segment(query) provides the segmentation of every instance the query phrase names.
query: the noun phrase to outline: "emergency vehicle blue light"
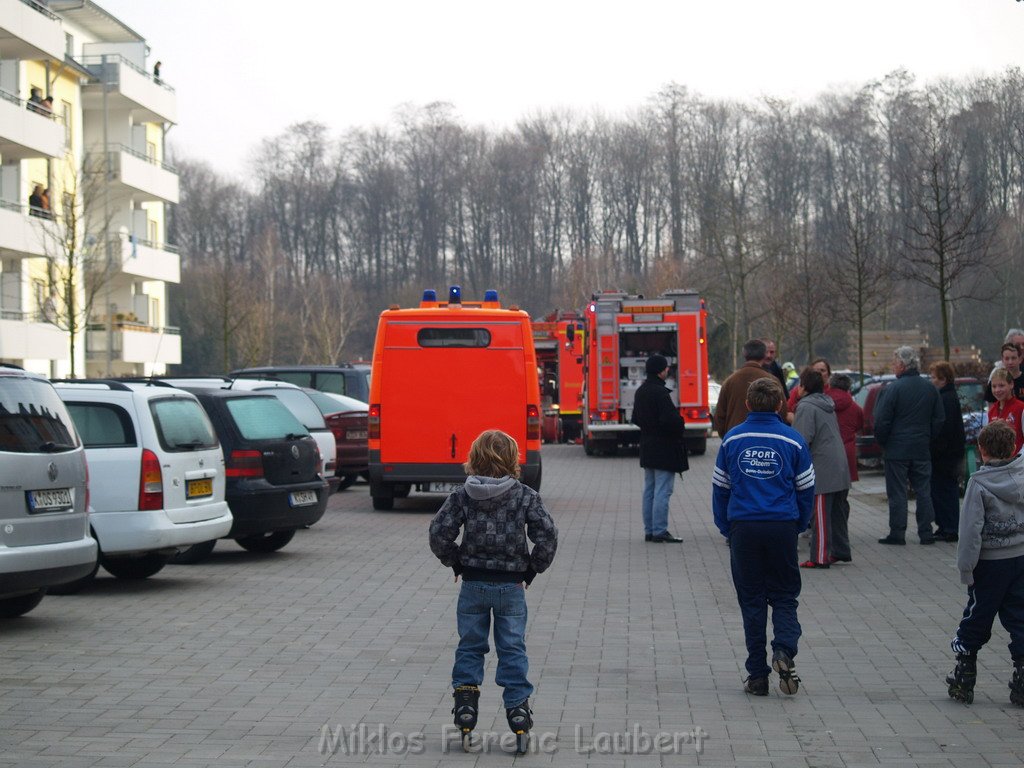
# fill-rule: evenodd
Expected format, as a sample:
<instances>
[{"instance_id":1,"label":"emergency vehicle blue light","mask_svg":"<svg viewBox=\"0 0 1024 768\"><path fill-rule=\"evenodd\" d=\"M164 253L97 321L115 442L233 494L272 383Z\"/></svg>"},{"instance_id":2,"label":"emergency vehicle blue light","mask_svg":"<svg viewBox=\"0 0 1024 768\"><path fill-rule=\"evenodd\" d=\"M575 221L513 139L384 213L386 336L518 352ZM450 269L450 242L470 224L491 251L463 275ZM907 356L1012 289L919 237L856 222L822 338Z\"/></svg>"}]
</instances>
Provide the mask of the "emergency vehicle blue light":
<instances>
[{"instance_id":1,"label":"emergency vehicle blue light","mask_svg":"<svg viewBox=\"0 0 1024 768\"><path fill-rule=\"evenodd\" d=\"M452 285L449 290L449 304L461 304L461 287L456 285Z\"/></svg>"},{"instance_id":2,"label":"emergency vehicle blue light","mask_svg":"<svg viewBox=\"0 0 1024 768\"><path fill-rule=\"evenodd\" d=\"M497 290L491 289L485 290L484 299L485 302L498 302L499 300L498 294Z\"/></svg>"},{"instance_id":3,"label":"emergency vehicle blue light","mask_svg":"<svg viewBox=\"0 0 1024 768\"><path fill-rule=\"evenodd\" d=\"M423 293L422 301L427 302L437 302L437 295L435 289L425 289Z\"/></svg>"}]
</instances>

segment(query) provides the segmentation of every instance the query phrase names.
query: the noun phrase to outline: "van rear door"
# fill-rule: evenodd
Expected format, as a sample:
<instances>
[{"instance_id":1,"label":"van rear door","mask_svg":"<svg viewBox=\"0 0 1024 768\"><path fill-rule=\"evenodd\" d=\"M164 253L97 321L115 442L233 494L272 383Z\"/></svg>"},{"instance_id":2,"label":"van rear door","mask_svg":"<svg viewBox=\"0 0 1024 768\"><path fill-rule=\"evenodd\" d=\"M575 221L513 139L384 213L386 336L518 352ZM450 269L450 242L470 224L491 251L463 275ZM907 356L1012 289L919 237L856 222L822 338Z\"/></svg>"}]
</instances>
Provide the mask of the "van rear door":
<instances>
[{"instance_id":1,"label":"van rear door","mask_svg":"<svg viewBox=\"0 0 1024 768\"><path fill-rule=\"evenodd\" d=\"M527 377L536 375L535 371L526 372L522 325L519 320L467 319L394 320L387 324L384 346L385 365L380 369L380 439L382 463L460 464L466 461L471 443L485 429L501 429L515 438L524 457L526 452Z\"/></svg>"}]
</instances>

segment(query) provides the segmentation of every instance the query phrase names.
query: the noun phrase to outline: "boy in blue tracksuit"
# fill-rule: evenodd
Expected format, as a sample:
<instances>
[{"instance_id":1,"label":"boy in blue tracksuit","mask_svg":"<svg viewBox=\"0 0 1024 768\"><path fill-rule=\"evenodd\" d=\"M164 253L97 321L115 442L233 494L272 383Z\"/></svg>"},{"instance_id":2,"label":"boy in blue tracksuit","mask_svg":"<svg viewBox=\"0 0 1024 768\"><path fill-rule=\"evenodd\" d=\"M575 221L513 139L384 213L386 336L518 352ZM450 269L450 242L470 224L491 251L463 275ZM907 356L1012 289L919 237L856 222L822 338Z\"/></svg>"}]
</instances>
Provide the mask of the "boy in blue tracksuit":
<instances>
[{"instance_id":1,"label":"boy in blue tracksuit","mask_svg":"<svg viewBox=\"0 0 1024 768\"><path fill-rule=\"evenodd\" d=\"M783 402L782 388L774 378L756 379L747 390L748 419L725 434L717 458L713 478L713 509L716 526L730 541L732 575L742 613L747 651L745 691L754 695L767 696L770 670L766 660L768 606L772 607L774 633L772 667L780 676L779 687L784 694L796 694L800 681L794 665L801 629L796 614L801 583L798 555L798 535L808 527L814 502L815 475L809 448L799 432L786 425L777 414Z\"/></svg>"}]
</instances>

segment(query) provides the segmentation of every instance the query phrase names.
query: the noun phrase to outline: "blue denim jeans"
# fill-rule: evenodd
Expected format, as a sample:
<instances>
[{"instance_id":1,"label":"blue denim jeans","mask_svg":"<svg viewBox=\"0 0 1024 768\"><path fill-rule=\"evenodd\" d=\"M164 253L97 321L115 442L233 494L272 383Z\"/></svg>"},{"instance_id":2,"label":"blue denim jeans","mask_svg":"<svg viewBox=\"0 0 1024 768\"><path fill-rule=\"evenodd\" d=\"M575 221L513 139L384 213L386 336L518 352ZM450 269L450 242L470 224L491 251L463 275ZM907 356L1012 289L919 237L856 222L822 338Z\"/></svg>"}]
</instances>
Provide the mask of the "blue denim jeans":
<instances>
[{"instance_id":1,"label":"blue denim jeans","mask_svg":"<svg viewBox=\"0 0 1024 768\"><path fill-rule=\"evenodd\" d=\"M658 535L667 532L668 520L669 501L673 492L675 472L664 470L646 468L644 485L642 510L645 535Z\"/></svg>"},{"instance_id":2,"label":"blue denim jeans","mask_svg":"<svg viewBox=\"0 0 1024 768\"><path fill-rule=\"evenodd\" d=\"M497 583L473 581L463 581L459 596L457 608L457 626L460 639L456 652L452 675L453 688L463 685L482 685L485 655L489 652L488 642L492 612L494 617L494 641L497 654L496 684L502 687L504 706L508 708L518 705L533 694L534 688L528 680L528 661L525 644L527 609L524 587L519 583Z\"/></svg>"}]
</instances>

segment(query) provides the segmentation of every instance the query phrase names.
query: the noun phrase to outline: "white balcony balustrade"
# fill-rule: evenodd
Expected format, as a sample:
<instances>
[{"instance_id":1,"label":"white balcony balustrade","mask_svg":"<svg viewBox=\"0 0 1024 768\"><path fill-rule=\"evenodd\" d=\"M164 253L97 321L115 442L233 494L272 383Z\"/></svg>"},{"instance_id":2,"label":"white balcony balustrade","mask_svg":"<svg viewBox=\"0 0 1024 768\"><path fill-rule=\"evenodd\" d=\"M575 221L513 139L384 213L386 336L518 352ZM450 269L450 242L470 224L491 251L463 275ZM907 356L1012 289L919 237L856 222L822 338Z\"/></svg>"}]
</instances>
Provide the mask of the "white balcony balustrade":
<instances>
[{"instance_id":1,"label":"white balcony balustrade","mask_svg":"<svg viewBox=\"0 0 1024 768\"><path fill-rule=\"evenodd\" d=\"M5 161L20 160L34 158L57 158L62 156L65 150L64 121L43 106L24 100L13 94L0 90L0 155Z\"/></svg>"},{"instance_id":2,"label":"white balcony balustrade","mask_svg":"<svg viewBox=\"0 0 1024 768\"><path fill-rule=\"evenodd\" d=\"M5 59L64 61L65 37L59 18L42 4L33 0L0 0L0 54Z\"/></svg>"}]
</instances>

